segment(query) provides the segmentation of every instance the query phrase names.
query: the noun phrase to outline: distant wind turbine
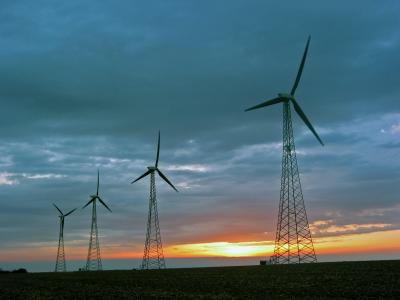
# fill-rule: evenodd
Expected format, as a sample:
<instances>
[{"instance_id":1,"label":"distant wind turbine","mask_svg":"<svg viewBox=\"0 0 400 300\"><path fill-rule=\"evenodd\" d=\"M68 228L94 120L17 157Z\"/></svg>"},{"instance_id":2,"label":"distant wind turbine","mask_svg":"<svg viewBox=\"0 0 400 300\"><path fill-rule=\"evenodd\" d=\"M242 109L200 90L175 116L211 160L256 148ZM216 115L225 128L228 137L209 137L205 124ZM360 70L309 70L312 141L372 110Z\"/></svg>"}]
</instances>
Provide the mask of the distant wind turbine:
<instances>
[{"instance_id":1,"label":"distant wind turbine","mask_svg":"<svg viewBox=\"0 0 400 300\"><path fill-rule=\"evenodd\" d=\"M55 268L55 272L66 272L66 263L65 259L64 242L64 235L63 237L64 229L64 223L65 217L73 213L76 209L76 208L70 211L66 214L62 214L64 213L53 203L53 205L57 210L60 213L59 218L59 227L60 225L59 234L59 239L57 255L56 263Z\"/></svg>"},{"instance_id":2,"label":"distant wind turbine","mask_svg":"<svg viewBox=\"0 0 400 300\"><path fill-rule=\"evenodd\" d=\"M86 271L95 270L102 270L102 263L101 259L99 242L98 238L97 217L96 207L97 199L108 211L112 212L111 210L99 196L99 172L98 170L97 183L97 187L96 194L90 196L91 198L87 203L82 209L83 209L92 203L92 216L91 229L89 245L86 267Z\"/></svg>"},{"instance_id":3,"label":"distant wind turbine","mask_svg":"<svg viewBox=\"0 0 400 300\"><path fill-rule=\"evenodd\" d=\"M158 167L160 148L160 131L158 134L158 141L157 152L155 164L156 165L147 167L148 170L142 175L130 183L134 183L150 174L150 187L149 210L148 215L146 239L145 243L143 260L142 262L141 269L145 269L156 268L160 269L166 267L164 258L159 224L158 215L156 194L155 177L155 173L157 172L159 176L173 188L177 193L178 191L175 187L160 170Z\"/></svg>"}]
</instances>

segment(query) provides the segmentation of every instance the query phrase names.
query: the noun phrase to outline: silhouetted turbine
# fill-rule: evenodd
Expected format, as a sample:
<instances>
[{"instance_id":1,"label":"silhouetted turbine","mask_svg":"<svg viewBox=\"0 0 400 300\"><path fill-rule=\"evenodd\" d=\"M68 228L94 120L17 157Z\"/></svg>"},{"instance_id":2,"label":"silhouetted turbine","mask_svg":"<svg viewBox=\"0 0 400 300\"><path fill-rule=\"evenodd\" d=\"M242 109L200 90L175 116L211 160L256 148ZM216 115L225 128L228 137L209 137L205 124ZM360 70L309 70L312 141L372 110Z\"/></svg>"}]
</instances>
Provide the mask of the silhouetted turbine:
<instances>
[{"instance_id":1,"label":"silhouetted turbine","mask_svg":"<svg viewBox=\"0 0 400 300\"><path fill-rule=\"evenodd\" d=\"M304 203L300 181L295 148L292 125L290 107L290 103L292 103L295 111L314 135L322 146L323 143L309 120L299 105L294 96L302 74L310 42L309 36L303 55L295 81L290 93L279 93L277 97L252 107L245 110L248 111L280 103L283 103L283 140L282 171L280 197L279 212L274 253L272 257L272 263L292 263L313 262L317 261L314 248Z\"/></svg>"},{"instance_id":2,"label":"silhouetted turbine","mask_svg":"<svg viewBox=\"0 0 400 300\"><path fill-rule=\"evenodd\" d=\"M145 243L143 259L141 267L142 269L159 268L157 269L165 268L165 262L163 252L160 230L159 225L158 215L156 194L155 177L155 172L177 192L178 191L174 186L160 170L159 171L158 165L160 149L160 131L158 134L158 139L157 152L155 166L149 166L147 171L130 183L133 183L145 177L150 174L150 187L149 210L148 215L146 239Z\"/></svg>"},{"instance_id":3,"label":"silhouetted turbine","mask_svg":"<svg viewBox=\"0 0 400 300\"><path fill-rule=\"evenodd\" d=\"M96 195L91 195L91 199L88 202L82 209L83 209L92 203L92 216L91 229L89 245L87 260L86 266L86 270L90 271L91 270L102 270L102 263L101 259L99 242L98 237L97 218L96 205L97 199L108 211L112 212L110 208L106 205L99 195L99 172L98 170L97 182L97 186Z\"/></svg>"},{"instance_id":4,"label":"silhouetted turbine","mask_svg":"<svg viewBox=\"0 0 400 300\"><path fill-rule=\"evenodd\" d=\"M73 213L76 209L76 208L70 211L66 214L62 214L64 213L53 203L53 205L57 210L60 213L59 218L60 219L59 226L60 226L59 233L59 239L57 255L56 263L55 268L55 272L66 272L66 263L65 259L64 242L64 238L63 234L64 230L64 221L65 217Z\"/></svg>"}]
</instances>

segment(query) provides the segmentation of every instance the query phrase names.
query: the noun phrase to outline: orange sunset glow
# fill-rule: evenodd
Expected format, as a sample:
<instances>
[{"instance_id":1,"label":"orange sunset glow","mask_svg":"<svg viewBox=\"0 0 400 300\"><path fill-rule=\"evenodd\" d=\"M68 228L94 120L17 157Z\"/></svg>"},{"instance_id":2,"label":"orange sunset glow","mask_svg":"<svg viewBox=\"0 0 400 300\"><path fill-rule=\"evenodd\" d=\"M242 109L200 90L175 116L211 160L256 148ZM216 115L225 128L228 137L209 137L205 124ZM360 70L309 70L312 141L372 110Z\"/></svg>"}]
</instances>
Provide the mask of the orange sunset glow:
<instances>
[{"instance_id":1,"label":"orange sunset glow","mask_svg":"<svg viewBox=\"0 0 400 300\"><path fill-rule=\"evenodd\" d=\"M390 230L359 234L352 234L314 238L314 245L319 255L336 255L338 256L348 254L400 253L400 230ZM230 242L226 241L216 242L206 242L185 244L165 245L164 251L165 257L176 258L217 257L257 257L264 256L268 257L273 254L274 246L274 241L260 241ZM56 245L38 243L29 245L30 251L25 248L21 248L17 251L6 251L2 253L3 258L8 261L13 261L22 256L31 261L40 260L46 260L54 255L56 251ZM135 258L140 259L143 253L140 245L133 247L110 244L104 247L102 254L105 259L131 259ZM78 260L84 258L88 249L84 246L68 246L68 259Z\"/></svg>"},{"instance_id":2,"label":"orange sunset glow","mask_svg":"<svg viewBox=\"0 0 400 300\"><path fill-rule=\"evenodd\" d=\"M400 230L394 230L392 231L387 231L329 237L319 238L314 238L314 245L319 255L330 254L335 255L357 253L361 253L400 252ZM219 242L192 244L185 244L170 246L166 247L166 255L173 257L197 257L212 256L235 257L258 256L269 256L273 254L274 245L274 241L256 241L254 242L238 242L234 243L226 242Z\"/></svg>"}]
</instances>

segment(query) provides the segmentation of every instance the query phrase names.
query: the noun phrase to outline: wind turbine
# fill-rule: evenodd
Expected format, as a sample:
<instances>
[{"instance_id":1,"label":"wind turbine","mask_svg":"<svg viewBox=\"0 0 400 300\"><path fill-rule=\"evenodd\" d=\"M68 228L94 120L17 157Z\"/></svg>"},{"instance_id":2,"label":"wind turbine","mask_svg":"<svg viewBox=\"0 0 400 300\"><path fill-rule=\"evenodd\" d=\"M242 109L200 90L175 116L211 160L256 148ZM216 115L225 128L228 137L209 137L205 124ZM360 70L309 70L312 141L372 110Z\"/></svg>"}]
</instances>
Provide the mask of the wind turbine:
<instances>
[{"instance_id":1,"label":"wind turbine","mask_svg":"<svg viewBox=\"0 0 400 300\"><path fill-rule=\"evenodd\" d=\"M97 216L96 207L97 199L108 211L112 212L110 208L106 205L99 195L99 172L98 170L97 183L97 187L96 194L90 196L91 198L87 203L82 209L83 209L92 203L92 216L91 231L90 236L88 253L86 265L86 271L95 270L102 270L102 263L100 253L100 249L98 237Z\"/></svg>"},{"instance_id":2,"label":"wind turbine","mask_svg":"<svg viewBox=\"0 0 400 300\"><path fill-rule=\"evenodd\" d=\"M324 145L316 131L296 100L295 95L303 70L310 42L310 35L307 42L299 68L295 81L290 93L279 93L277 97L252 107L245 110L248 111L276 104L283 103L283 140L282 169L279 211L274 251L274 255L271 258L273 263L292 263L315 262L317 261L310 230L303 198L297 162L291 117L290 102L293 106L295 111L313 134L321 145Z\"/></svg>"},{"instance_id":3,"label":"wind turbine","mask_svg":"<svg viewBox=\"0 0 400 300\"><path fill-rule=\"evenodd\" d=\"M60 213L59 217L60 223L59 221L60 228L59 235L59 239L57 255L55 270L55 272L66 272L65 252L64 249L64 238L63 234L64 230L64 221L65 217L73 213L76 209L76 208L70 211L66 214L62 214L64 213L53 203L53 205L58 211Z\"/></svg>"},{"instance_id":4,"label":"wind turbine","mask_svg":"<svg viewBox=\"0 0 400 300\"><path fill-rule=\"evenodd\" d=\"M165 181L177 192L178 191L174 186L160 170L158 167L160 148L160 130L158 136L158 141L157 152L155 164L156 165L147 167L148 170L142 175L130 183L134 183L150 174L150 188L149 207L146 238L144 250L143 260L141 265L141 269L147 269L156 268L160 269L166 267L164 258L162 245L159 225L156 194L155 177L156 171L160 177Z\"/></svg>"}]
</instances>

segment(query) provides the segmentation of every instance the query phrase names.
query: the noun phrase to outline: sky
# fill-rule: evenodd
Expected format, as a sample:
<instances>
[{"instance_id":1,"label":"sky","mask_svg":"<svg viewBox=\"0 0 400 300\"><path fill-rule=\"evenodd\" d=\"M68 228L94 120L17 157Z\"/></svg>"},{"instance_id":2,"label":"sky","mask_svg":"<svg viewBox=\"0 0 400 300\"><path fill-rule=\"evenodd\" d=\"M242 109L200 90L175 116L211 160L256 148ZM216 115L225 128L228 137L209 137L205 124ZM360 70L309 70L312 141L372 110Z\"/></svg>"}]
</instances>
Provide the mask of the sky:
<instances>
[{"instance_id":1,"label":"sky","mask_svg":"<svg viewBox=\"0 0 400 300\"><path fill-rule=\"evenodd\" d=\"M131 185L130 181L142 174L155 160L157 132L161 130L160 168L178 189L178 194L157 177L158 210L165 257L207 257L268 256L272 254L278 210L281 164L282 106L278 105L246 113L244 109L276 96L280 92L289 92L294 80L307 37L312 36L306 64L296 95L297 100L315 127L326 146L321 146L294 112L293 123L304 198L317 255L321 261L327 256L337 260L399 257L400 249L400 139L400 56L399 1L347 1L294 3L289 1L130 1L75 1L58 2L50 1L0 1L0 263L13 262L55 261L58 238L58 216L52 202L65 211L79 207L65 222L66 259L85 260L90 230L90 209L80 209L96 190L96 169L100 169L100 194L112 211L98 207L98 222L102 255L106 259L141 259L145 237L149 186L148 178Z\"/></svg>"}]
</instances>

